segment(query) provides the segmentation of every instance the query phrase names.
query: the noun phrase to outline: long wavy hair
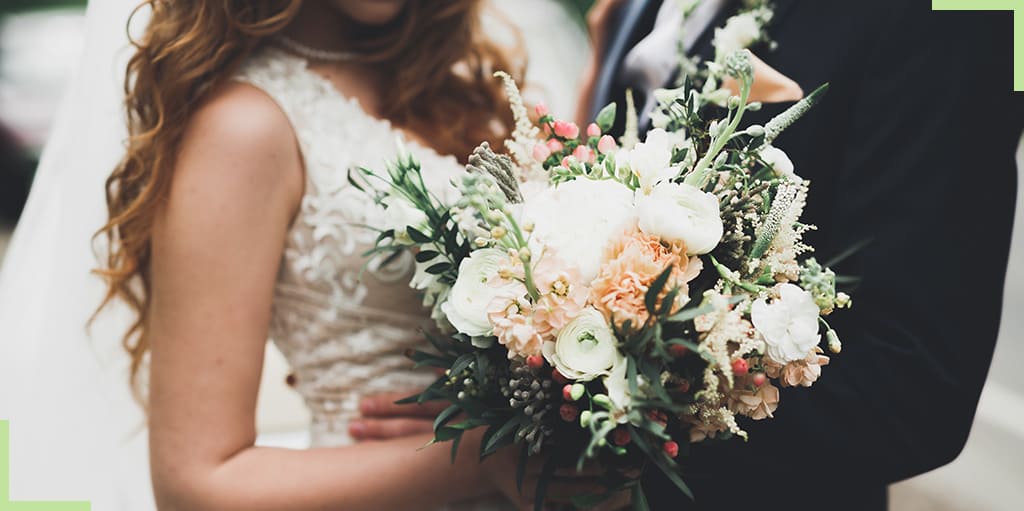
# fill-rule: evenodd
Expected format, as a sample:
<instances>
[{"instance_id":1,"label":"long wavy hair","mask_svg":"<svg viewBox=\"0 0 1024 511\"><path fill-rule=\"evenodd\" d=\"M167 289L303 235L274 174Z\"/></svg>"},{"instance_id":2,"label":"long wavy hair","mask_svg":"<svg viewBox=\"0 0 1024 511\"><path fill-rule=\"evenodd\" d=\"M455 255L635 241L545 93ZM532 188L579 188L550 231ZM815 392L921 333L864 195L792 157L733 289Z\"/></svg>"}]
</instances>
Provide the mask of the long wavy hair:
<instances>
[{"instance_id":1,"label":"long wavy hair","mask_svg":"<svg viewBox=\"0 0 1024 511\"><path fill-rule=\"evenodd\" d=\"M107 240L109 248L102 268L96 270L109 285L100 310L116 299L124 300L135 313L135 319L123 337L123 347L131 356L131 385L143 398L139 378L150 347L146 333L150 283L149 269L152 225L170 186L175 158L189 116L211 90L230 79L247 57L287 26L301 8L302 0L204 0L193 2L150 0L143 3L132 16L147 8L151 17L142 36L131 41L136 50L128 64L124 88L129 137L126 154L106 182L109 221L96 235ZM494 148L512 129L513 121L499 83L491 75L497 69L521 74L521 69L513 69L501 48L483 37L480 26L481 0L410 0L399 18L383 29L367 30L351 43L363 60L385 70L390 78L389 87L381 91L384 116L397 126L417 133L428 134L427 141L440 152L466 158L477 141L489 140Z\"/></svg>"}]
</instances>

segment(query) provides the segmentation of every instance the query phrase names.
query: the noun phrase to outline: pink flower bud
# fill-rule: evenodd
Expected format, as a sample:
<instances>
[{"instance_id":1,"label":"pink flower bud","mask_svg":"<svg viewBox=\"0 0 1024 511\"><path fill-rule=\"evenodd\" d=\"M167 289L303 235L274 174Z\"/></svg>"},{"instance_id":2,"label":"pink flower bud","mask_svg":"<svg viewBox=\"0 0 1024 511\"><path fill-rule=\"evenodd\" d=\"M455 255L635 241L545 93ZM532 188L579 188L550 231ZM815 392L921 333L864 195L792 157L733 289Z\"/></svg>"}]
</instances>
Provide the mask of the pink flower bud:
<instances>
[{"instance_id":1,"label":"pink flower bud","mask_svg":"<svg viewBox=\"0 0 1024 511\"><path fill-rule=\"evenodd\" d=\"M570 162L569 157L564 157L561 162L561 166L567 168L571 167L570 166Z\"/></svg>"},{"instance_id":2,"label":"pink flower bud","mask_svg":"<svg viewBox=\"0 0 1024 511\"><path fill-rule=\"evenodd\" d=\"M549 115L549 110L545 103L541 102L535 105L535 112L538 117L543 117Z\"/></svg>"},{"instance_id":3,"label":"pink flower bud","mask_svg":"<svg viewBox=\"0 0 1024 511\"><path fill-rule=\"evenodd\" d=\"M595 123L590 123L587 128L587 133L588 137L597 137L601 136L601 130L599 126Z\"/></svg>"},{"instance_id":4,"label":"pink flower bud","mask_svg":"<svg viewBox=\"0 0 1024 511\"><path fill-rule=\"evenodd\" d=\"M546 161L552 152L546 144L539 143L534 145L532 155L538 162L542 162Z\"/></svg>"},{"instance_id":5,"label":"pink flower bud","mask_svg":"<svg viewBox=\"0 0 1024 511\"><path fill-rule=\"evenodd\" d=\"M553 139L547 141L547 146L551 153L556 153L560 152L564 150L564 145L560 141Z\"/></svg>"},{"instance_id":6,"label":"pink flower bud","mask_svg":"<svg viewBox=\"0 0 1024 511\"><path fill-rule=\"evenodd\" d=\"M617 149L617 145L614 139L611 135L604 135L599 141L597 146L599 151L603 154L607 154Z\"/></svg>"},{"instance_id":7,"label":"pink flower bud","mask_svg":"<svg viewBox=\"0 0 1024 511\"><path fill-rule=\"evenodd\" d=\"M580 145L574 150L573 155L578 161L588 163L594 163L595 157L594 152L588 146L584 145Z\"/></svg>"},{"instance_id":8,"label":"pink flower bud","mask_svg":"<svg viewBox=\"0 0 1024 511\"><path fill-rule=\"evenodd\" d=\"M567 139L574 139L578 137L580 131L577 125L573 122L561 121L554 121L554 133L558 136Z\"/></svg>"}]
</instances>

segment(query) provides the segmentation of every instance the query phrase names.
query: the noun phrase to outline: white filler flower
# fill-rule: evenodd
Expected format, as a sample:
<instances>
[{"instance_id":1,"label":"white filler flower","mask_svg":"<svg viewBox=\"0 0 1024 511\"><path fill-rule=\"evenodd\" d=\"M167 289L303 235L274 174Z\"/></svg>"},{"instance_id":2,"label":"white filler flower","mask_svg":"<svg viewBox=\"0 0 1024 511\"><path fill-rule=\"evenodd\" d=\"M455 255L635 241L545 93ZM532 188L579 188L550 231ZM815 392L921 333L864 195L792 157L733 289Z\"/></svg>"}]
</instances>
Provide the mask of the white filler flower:
<instances>
[{"instance_id":1,"label":"white filler flower","mask_svg":"<svg viewBox=\"0 0 1024 511\"><path fill-rule=\"evenodd\" d=\"M442 309L451 324L461 333L472 336L486 336L492 334L493 328L487 316L487 307L494 298L502 292L502 287L489 284L490 280L497 274L501 266L509 261L507 253L498 249L481 249L473 252L460 263L458 276L446 302L442 305Z\"/></svg>"},{"instance_id":2,"label":"white filler flower","mask_svg":"<svg viewBox=\"0 0 1024 511\"><path fill-rule=\"evenodd\" d=\"M637 204L638 226L644 232L670 242L681 241L685 244L689 255L706 254L715 248L723 235L724 228L720 215L719 202L716 196L684 183L665 182L656 186L649 195L638 197Z\"/></svg>"},{"instance_id":3,"label":"white filler flower","mask_svg":"<svg viewBox=\"0 0 1024 511\"><path fill-rule=\"evenodd\" d=\"M580 271L583 283L595 279L602 263L605 248L612 238L622 233L635 219L632 191L618 181L578 178L553 188L549 188L529 197L522 206L523 225L531 222L534 226L531 244L544 246L554 251L561 260L575 264Z\"/></svg>"},{"instance_id":4,"label":"white filler flower","mask_svg":"<svg viewBox=\"0 0 1024 511\"><path fill-rule=\"evenodd\" d=\"M818 327L820 310L810 293L793 284L785 283L777 286L780 297L770 304L763 298L753 302L751 309L751 317L753 325L764 338L766 345L766 355L779 364L803 360L821 340Z\"/></svg>"},{"instance_id":5,"label":"white filler flower","mask_svg":"<svg viewBox=\"0 0 1024 511\"><path fill-rule=\"evenodd\" d=\"M407 243L411 241L407 232L407 227L411 226L421 231L426 231L425 227L428 220L426 215L422 211L415 207L402 197L388 196L381 201L385 208L382 221L384 230L393 229L395 234L395 238L399 241Z\"/></svg>"},{"instance_id":6,"label":"white filler flower","mask_svg":"<svg viewBox=\"0 0 1024 511\"><path fill-rule=\"evenodd\" d=\"M713 42L718 60L724 58L735 52L749 47L760 35L760 26L753 12L748 12L731 17L724 26L715 30Z\"/></svg>"},{"instance_id":7,"label":"white filler flower","mask_svg":"<svg viewBox=\"0 0 1024 511\"><path fill-rule=\"evenodd\" d=\"M627 166L632 173L638 177L641 189L644 193L648 193L657 183L677 177L680 169L671 166L673 147L680 141L675 139L663 129L657 128L649 132L644 142L636 144L633 149L620 151L616 156L616 166Z\"/></svg>"},{"instance_id":8,"label":"white filler flower","mask_svg":"<svg viewBox=\"0 0 1024 511\"><path fill-rule=\"evenodd\" d=\"M589 381L599 376L609 375L614 367L624 359L618 349L618 341L603 315L595 309L587 307L578 316L561 330L555 342L545 342L542 347L545 359L563 375L570 379L580 381Z\"/></svg>"}]
</instances>

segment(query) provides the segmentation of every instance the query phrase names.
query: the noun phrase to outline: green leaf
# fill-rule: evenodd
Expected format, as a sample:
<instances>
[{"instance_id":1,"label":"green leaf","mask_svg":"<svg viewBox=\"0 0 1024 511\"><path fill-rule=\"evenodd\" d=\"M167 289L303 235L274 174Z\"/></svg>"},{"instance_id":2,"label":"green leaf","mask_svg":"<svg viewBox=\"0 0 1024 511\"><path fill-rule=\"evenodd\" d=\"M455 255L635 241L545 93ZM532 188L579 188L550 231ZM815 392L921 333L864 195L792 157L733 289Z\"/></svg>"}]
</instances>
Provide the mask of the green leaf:
<instances>
[{"instance_id":1,"label":"green leaf","mask_svg":"<svg viewBox=\"0 0 1024 511\"><path fill-rule=\"evenodd\" d=\"M452 440L462 434L463 430L452 427L443 427L438 430L435 433L433 442L435 443L447 441Z\"/></svg>"},{"instance_id":2,"label":"green leaf","mask_svg":"<svg viewBox=\"0 0 1024 511\"><path fill-rule=\"evenodd\" d=\"M544 511L544 504L546 499L548 487L554 473L556 464L554 457L549 457L544 464L537 482L535 494L534 507L534 511Z\"/></svg>"},{"instance_id":3,"label":"green leaf","mask_svg":"<svg viewBox=\"0 0 1024 511\"><path fill-rule=\"evenodd\" d=\"M417 262L424 263L429 261L439 256L441 254L437 251L425 250L421 250L416 254L415 258Z\"/></svg>"},{"instance_id":4,"label":"green leaf","mask_svg":"<svg viewBox=\"0 0 1024 511\"><path fill-rule=\"evenodd\" d=\"M627 363L627 377L631 396L638 396L637 370L637 363L633 356L626 355Z\"/></svg>"},{"instance_id":5,"label":"green leaf","mask_svg":"<svg viewBox=\"0 0 1024 511\"><path fill-rule=\"evenodd\" d=\"M692 500L694 499L693 493L677 472L670 466L666 463L662 457L664 454L659 451L659 453L652 456L654 463L679 490Z\"/></svg>"},{"instance_id":6,"label":"green leaf","mask_svg":"<svg viewBox=\"0 0 1024 511\"><path fill-rule=\"evenodd\" d=\"M672 273L673 269L670 265L654 280L645 295L645 303L648 311L653 315L657 315L657 305L658 299L664 289L666 284Z\"/></svg>"},{"instance_id":7,"label":"green leaf","mask_svg":"<svg viewBox=\"0 0 1024 511\"><path fill-rule=\"evenodd\" d=\"M411 239L415 242L422 244L429 243L433 240L428 236L415 228L411 226L407 226L406 230Z\"/></svg>"},{"instance_id":8,"label":"green leaf","mask_svg":"<svg viewBox=\"0 0 1024 511\"><path fill-rule=\"evenodd\" d=\"M489 455L502 446L510 443L514 438L514 434L523 421L523 416L517 416L510 419L503 425L491 436L487 440L484 444L481 452L482 456Z\"/></svg>"},{"instance_id":9,"label":"green leaf","mask_svg":"<svg viewBox=\"0 0 1024 511\"><path fill-rule=\"evenodd\" d=\"M642 487L642 484L638 484L633 487L631 499L632 511L649 511L650 508L645 494Z\"/></svg>"},{"instance_id":10,"label":"green leaf","mask_svg":"<svg viewBox=\"0 0 1024 511\"><path fill-rule=\"evenodd\" d=\"M613 127L617 111L617 105L613 102L602 108L597 115L595 121L604 133Z\"/></svg>"},{"instance_id":11,"label":"green leaf","mask_svg":"<svg viewBox=\"0 0 1024 511\"><path fill-rule=\"evenodd\" d=\"M524 443L521 448L517 463L516 474L516 486L517 490L521 495L522 491L522 487L529 459L529 444Z\"/></svg>"},{"instance_id":12,"label":"green leaf","mask_svg":"<svg viewBox=\"0 0 1024 511\"><path fill-rule=\"evenodd\" d=\"M438 414L433 423L433 429L435 433L459 413L462 409L459 405L453 404Z\"/></svg>"},{"instance_id":13,"label":"green leaf","mask_svg":"<svg viewBox=\"0 0 1024 511\"><path fill-rule=\"evenodd\" d=\"M439 275L445 273L453 268L452 264L448 262L441 262L430 266L425 270L427 274L435 275Z\"/></svg>"},{"instance_id":14,"label":"green leaf","mask_svg":"<svg viewBox=\"0 0 1024 511\"><path fill-rule=\"evenodd\" d=\"M451 463L454 465L456 461L457 457L458 450L463 437L461 433L453 439L451 447Z\"/></svg>"}]
</instances>

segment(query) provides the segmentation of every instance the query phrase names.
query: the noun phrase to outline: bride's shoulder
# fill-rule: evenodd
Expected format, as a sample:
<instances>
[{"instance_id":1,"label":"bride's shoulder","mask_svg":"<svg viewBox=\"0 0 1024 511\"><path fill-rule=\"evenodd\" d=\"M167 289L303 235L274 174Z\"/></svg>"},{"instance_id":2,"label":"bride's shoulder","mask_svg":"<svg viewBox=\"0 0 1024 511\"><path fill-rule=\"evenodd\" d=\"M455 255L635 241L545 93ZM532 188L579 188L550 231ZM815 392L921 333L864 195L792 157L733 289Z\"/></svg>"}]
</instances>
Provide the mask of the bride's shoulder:
<instances>
[{"instance_id":1,"label":"bride's shoulder","mask_svg":"<svg viewBox=\"0 0 1024 511\"><path fill-rule=\"evenodd\" d=\"M301 197L303 186L303 171L300 150L288 118L275 101L259 88L241 82L229 82L210 92L191 114L184 130L175 167L174 181L186 181L194 180L207 186L222 186L239 189L288 194L297 203Z\"/></svg>"}]
</instances>

